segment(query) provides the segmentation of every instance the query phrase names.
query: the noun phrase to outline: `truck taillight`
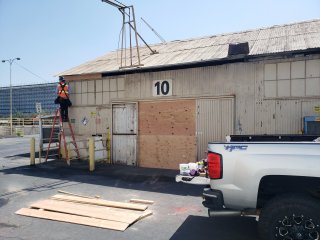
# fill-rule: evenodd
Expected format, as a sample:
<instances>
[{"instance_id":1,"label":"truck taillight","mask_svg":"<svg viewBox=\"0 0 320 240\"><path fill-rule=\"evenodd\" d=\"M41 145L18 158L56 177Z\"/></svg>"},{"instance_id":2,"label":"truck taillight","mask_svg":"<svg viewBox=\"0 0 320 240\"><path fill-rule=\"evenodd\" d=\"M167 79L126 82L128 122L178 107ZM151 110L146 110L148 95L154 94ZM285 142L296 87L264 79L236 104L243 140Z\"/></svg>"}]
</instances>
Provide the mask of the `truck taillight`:
<instances>
[{"instance_id":1,"label":"truck taillight","mask_svg":"<svg viewBox=\"0 0 320 240\"><path fill-rule=\"evenodd\" d=\"M207 158L208 170L208 174L211 179L221 179L222 177L222 157L220 154L214 153L208 153Z\"/></svg>"}]
</instances>

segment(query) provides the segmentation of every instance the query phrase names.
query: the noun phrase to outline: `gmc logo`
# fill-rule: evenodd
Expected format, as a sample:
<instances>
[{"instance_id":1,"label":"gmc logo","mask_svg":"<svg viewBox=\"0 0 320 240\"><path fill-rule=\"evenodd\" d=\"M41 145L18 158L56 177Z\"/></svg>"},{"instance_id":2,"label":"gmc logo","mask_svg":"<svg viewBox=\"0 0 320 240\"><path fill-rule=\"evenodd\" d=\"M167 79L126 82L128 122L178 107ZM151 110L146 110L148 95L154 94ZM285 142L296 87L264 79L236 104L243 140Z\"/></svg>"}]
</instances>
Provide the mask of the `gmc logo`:
<instances>
[{"instance_id":1,"label":"gmc logo","mask_svg":"<svg viewBox=\"0 0 320 240\"><path fill-rule=\"evenodd\" d=\"M224 145L225 150L231 152L235 150L239 150L243 151L247 150L248 146L249 145Z\"/></svg>"}]
</instances>

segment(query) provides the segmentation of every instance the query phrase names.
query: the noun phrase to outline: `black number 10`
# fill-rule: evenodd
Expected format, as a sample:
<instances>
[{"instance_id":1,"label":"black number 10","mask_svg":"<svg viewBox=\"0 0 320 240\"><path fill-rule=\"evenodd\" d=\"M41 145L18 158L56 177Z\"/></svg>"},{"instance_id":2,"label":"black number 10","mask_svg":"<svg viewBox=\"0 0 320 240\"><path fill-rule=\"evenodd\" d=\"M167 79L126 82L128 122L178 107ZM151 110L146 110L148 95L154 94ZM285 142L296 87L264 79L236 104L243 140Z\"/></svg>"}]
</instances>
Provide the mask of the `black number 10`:
<instances>
[{"instance_id":1,"label":"black number 10","mask_svg":"<svg viewBox=\"0 0 320 240\"><path fill-rule=\"evenodd\" d=\"M157 89L157 95L163 94L161 95L167 95L169 93L170 87L169 82L167 81L162 81L160 85L160 82L156 82L155 85L155 86Z\"/></svg>"}]
</instances>

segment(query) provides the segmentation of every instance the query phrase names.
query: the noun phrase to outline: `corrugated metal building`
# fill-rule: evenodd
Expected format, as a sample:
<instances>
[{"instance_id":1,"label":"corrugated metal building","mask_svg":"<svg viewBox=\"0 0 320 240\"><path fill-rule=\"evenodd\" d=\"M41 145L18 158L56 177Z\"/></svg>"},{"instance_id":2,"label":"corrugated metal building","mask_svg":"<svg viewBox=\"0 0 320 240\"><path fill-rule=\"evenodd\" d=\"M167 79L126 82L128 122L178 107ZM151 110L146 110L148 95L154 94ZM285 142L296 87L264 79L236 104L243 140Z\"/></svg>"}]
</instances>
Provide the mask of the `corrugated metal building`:
<instances>
[{"instance_id":1,"label":"corrugated metal building","mask_svg":"<svg viewBox=\"0 0 320 240\"><path fill-rule=\"evenodd\" d=\"M61 73L70 83L73 90L72 96L73 106L70 112L78 135L106 134L110 129L112 137L112 159L114 163L152 167L177 169L178 163L190 162L203 158L208 141L217 141L224 140L226 135L233 134L296 134L302 132L302 120L304 116L315 115L315 107L320 105L320 19L253 30L166 43L151 46L159 53L152 55L146 47L142 47L140 54L143 66L132 68L120 68L119 51L111 52L101 57ZM248 42L249 52L245 54L230 54L229 47L240 43Z\"/></svg>"}]
</instances>

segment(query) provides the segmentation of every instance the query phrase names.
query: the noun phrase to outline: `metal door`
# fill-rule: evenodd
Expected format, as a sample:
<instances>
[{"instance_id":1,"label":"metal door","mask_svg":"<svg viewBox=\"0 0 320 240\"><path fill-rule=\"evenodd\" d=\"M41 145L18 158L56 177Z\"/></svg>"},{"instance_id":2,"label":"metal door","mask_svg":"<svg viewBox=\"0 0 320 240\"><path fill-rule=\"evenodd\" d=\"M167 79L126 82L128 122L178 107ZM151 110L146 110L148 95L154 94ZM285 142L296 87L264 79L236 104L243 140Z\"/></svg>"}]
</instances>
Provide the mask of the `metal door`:
<instances>
[{"instance_id":1,"label":"metal door","mask_svg":"<svg viewBox=\"0 0 320 240\"><path fill-rule=\"evenodd\" d=\"M230 98L203 99L198 99L197 102L197 156L198 160L199 160L205 157L205 152L207 149L208 142L213 141L225 141L227 135L233 134L234 128L234 100L231 96Z\"/></svg>"},{"instance_id":2,"label":"metal door","mask_svg":"<svg viewBox=\"0 0 320 240\"><path fill-rule=\"evenodd\" d=\"M137 128L137 108L135 103L127 103L125 104L114 104L112 107L113 117L112 140L112 159L114 163L128 165L136 165L136 150Z\"/></svg>"}]
</instances>

